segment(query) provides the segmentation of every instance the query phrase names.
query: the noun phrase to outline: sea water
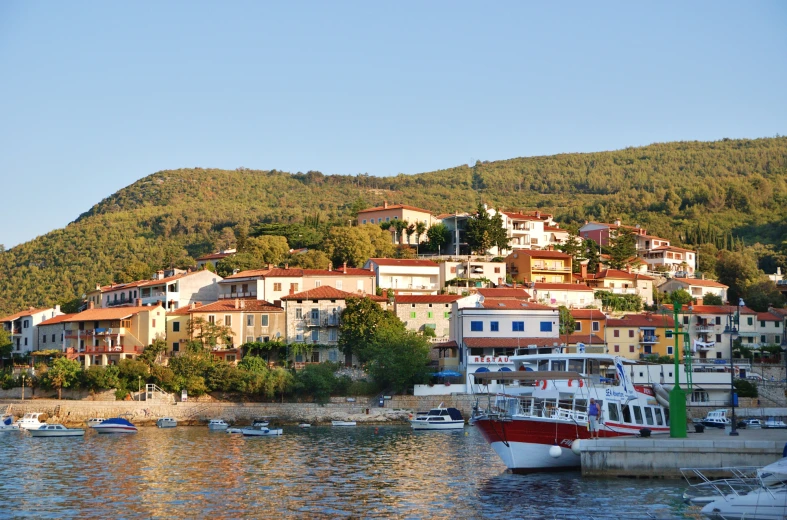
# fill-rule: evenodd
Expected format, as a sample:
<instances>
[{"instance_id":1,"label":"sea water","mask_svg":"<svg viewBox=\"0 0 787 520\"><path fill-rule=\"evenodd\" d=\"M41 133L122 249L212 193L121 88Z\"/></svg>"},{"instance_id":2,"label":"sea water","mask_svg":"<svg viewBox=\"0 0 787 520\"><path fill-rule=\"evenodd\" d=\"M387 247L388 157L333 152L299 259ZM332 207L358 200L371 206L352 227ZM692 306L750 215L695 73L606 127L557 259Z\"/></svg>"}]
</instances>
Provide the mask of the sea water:
<instances>
[{"instance_id":1,"label":"sea water","mask_svg":"<svg viewBox=\"0 0 787 520\"><path fill-rule=\"evenodd\" d=\"M0 434L0 516L22 518L348 518L551 518L569 519L696 518L696 509L689 509L680 498L685 485L678 480L582 478L579 472L511 475L473 426L461 431L412 431L406 426L313 427L309 429L286 427L281 437L245 438L239 435L208 431L207 427L179 427L170 429L141 428L138 434L97 434L90 430L84 438L33 438L28 434L15 432Z\"/></svg>"}]
</instances>

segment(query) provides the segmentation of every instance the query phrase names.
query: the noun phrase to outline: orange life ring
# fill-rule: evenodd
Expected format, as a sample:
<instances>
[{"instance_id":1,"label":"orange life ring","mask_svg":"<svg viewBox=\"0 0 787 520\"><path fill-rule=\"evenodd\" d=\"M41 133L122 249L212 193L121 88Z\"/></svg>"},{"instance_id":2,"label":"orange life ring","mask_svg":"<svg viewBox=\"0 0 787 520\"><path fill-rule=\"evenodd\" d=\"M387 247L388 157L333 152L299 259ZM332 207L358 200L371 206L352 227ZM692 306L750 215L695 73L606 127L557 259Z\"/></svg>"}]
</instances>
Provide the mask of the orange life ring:
<instances>
[{"instance_id":1,"label":"orange life ring","mask_svg":"<svg viewBox=\"0 0 787 520\"><path fill-rule=\"evenodd\" d=\"M542 389L546 390L545 389L547 388L548 382L547 380L543 380L542 383Z\"/></svg>"},{"instance_id":2,"label":"orange life ring","mask_svg":"<svg viewBox=\"0 0 787 520\"><path fill-rule=\"evenodd\" d=\"M584 384L582 379L578 379L578 387L581 388L585 385ZM568 382L568 386L571 387L572 385L573 380L569 378Z\"/></svg>"},{"instance_id":3,"label":"orange life ring","mask_svg":"<svg viewBox=\"0 0 787 520\"><path fill-rule=\"evenodd\" d=\"M572 381L574 380L570 379L568 381L568 387L571 387L572 385Z\"/></svg>"},{"instance_id":4,"label":"orange life ring","mask_svg":"<svg viewBox=\"0 0 787 520\"><path fill-rule=\"evenodd\" d=\"M578 383L579 388L582 388L584 385L584 383L582 379L580 379L579 378Z\"/></svg>"}]
</instances>

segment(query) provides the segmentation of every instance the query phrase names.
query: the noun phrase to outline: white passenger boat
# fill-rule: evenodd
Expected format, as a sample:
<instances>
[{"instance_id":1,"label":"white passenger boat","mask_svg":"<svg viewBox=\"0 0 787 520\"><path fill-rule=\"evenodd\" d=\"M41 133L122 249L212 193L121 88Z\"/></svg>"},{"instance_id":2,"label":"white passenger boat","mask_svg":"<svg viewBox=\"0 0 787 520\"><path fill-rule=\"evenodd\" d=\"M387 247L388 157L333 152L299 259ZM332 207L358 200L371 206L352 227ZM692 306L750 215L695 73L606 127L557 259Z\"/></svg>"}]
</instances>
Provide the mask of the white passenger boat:
<instances>
[{"instance_id":1,"label":"white passenger boat","mask_svg":"<svg viewBox=\"0 0 787 520\"><path fill-rule=\"evenodd\" d=\"M12 415L7 414L2 416L0 420L0 433L4 432L19 431L19 426L14 423L14 419Z\"/></svg>"},{"instance_id":2,"label":"white passenger boat","mask_svg":"<svg viewBox=\"0 0 787 520\"><path fill-rule=\"evenodd\" d=\"M731 422L729 418L727 418L727 409L717 409L719 410L709 411L705 418L700 421L704 426L709 427L724 428L730 426Z\"/></svg>"},{"instance_id":3,"label":"white passenger boat","mask_svg":"<svg viewBox=\"0 0 787 520\"><path fill-rule=\"evenodd\" d=\"M229 424L222 419L211 419L208 424L208 429L213 431L226 430L229 428Z\"/></svg>"},{"instance_id":4,"label":"white passenger boat","mask_svg":"<svg viewBox=\"0 0 787 520\"><path fill-rule=\"evenodd\" d=\"M333 427L334 426L356 426L356 421L348 421L334 420L331 422Z\"/></svg>"},{"instance_id":5,"label":"white passenger boat","mask_svg":"<svg viewBox=\"0 0 787 520\"><path fill-rule=\"evenodd\" d=\"M444 408L442 403L437 407L425 413L418 413L410 422L413 430L445 430L460 429L464 428L465 422L461 412L455 408Z\"/></svg>"},{"instance_id":6,"label":"white passenger boat","mask_svg":"<svg viewBox=\"0 0 787 520\"><path fill-rule=\"evenodd\" d=\"M60 424L44 424L38 428L29 430L29 433L34 437L66 437L85 436L85 429L79 428L67 428Z\"/></svg>"},{"instance_id":7,"label":"white passenger boat","mask_svg":"<svg viewBox=\"0 0 787 520\"><path fill-rule=\"evenodd\" d=\"M162 428L173 428L177 426L177 420L171 417L161 417L156 422L157 427Z\"/></svg>"},{"instance_id":8,"label":"white passenger boat","mask_svg":"<svg viewBox=\"0 0 787 520\"><path fill-rule=\"evenodd\" d=\"M86 421L86 423L89 428L93 428L97 425L100 424L106 420L103 418L91 418Z\"/></svg>"},{"instance_id":9,"label":"white passenger boat","mask_svg":"<svg viewBox=\"0 0 787 520\"><path fill-rule=\"evenodd\" d=\"M266 427L252 427L248 428L242 428L241 433L245 436L277 436L282 435L283 431L282 429L270 429Z\"/></svg>"},{"instance_id":10,"label":"white passenger boat","mask_svg":"<svg viewBox=\"0 0 787 520\"><path fill-rule=\"evenodd\" d=\"M14 423L18 428L28 430L37 429L41 427L44 423L40 422L39 419L44 413L26 413L26 414L15 423Z\"/></svg>"},{"instance_id":11,"label":"white passenger boat","mask_svg":"<svg viewBox=\"0 0 787 520\"><path fill-rule=\"evenodd\" d=\"M504 395L487 394L489 408L474 419L474 424L512 472L528 472L574 468L580 466L579 441L590 438L587 409L590 398L594 398L601 413L598 423L599 438L642 435L645 429L648 435L669 433L665 411L657 401L651 387L632 383L623 363L634 363L621 357L602 354L528 353L538 351L534 348L520 348L511 358L516 371L475 373L476 383L486 384L495 380L511 383Z\"/></svg>"},{"instance_id":12,"label":"white passenger boat","mask_svg":"<svg viewBox=\"0 0 787 520\"><path fill-rule=\"evenodd\" d=\"M98 424L92 427L97 433L135 433L138 431L137 427L127 420L122 418L109 418Z\"/></svg>"}]
</instances>

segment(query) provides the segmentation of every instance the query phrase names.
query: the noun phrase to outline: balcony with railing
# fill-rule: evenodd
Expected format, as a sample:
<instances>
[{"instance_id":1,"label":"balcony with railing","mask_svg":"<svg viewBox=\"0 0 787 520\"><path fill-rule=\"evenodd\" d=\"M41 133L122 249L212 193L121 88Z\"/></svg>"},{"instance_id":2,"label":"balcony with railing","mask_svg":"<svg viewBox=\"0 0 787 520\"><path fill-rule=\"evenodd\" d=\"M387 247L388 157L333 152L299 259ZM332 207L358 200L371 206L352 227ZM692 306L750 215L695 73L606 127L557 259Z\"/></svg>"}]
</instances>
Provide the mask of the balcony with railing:
<instances>
[{"instance_id":1,"label":"balcony with railing","mask_svg":"<svg viewBox=\"0 0 787 520\"><path fill-rule=\"evenodd\" d=\"M650 345L654 344L658 342L660 336L659 335L651 334L641 334L639 339L639 343L645 345Z\"/></svg>"},{"instance_id":2,"label":"balcony with railing","mask_svg":"<svg viewBox=\"0 0 787 520\"><path fill-rule=\"evenodd\" d=\"M531 266L531 271L538 271L561 272L571 272L571 267L563 265L552 265L536 263Z\"/></svg>"},{"instance_id":3,"label":"balcony with railing","mask_svg":"<svg viewBox=\"0 0 787 520\"><path fill-rule=\"evenodd\" d=\"M97 345L85 345L84 349L80 349L80 352L92 355L99 354L140 354L144 351L144 346L120 345L114 345L101 344Z\"/></svg>"}]
</instances>

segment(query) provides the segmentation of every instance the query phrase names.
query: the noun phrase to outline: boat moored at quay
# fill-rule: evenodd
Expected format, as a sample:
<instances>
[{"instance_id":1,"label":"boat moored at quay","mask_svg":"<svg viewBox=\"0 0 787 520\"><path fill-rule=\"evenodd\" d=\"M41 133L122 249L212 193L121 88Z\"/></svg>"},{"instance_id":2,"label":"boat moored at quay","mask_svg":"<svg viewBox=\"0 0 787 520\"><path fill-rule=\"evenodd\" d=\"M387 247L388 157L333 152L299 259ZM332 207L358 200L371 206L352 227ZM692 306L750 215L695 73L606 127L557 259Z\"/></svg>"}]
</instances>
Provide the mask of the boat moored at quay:
<instances>
[{"instance_id":1,"label":"boat moored at quay","mask_svg":"<svg viewBox=\"0 0 787 520\"><path fill-rule=\"evenodd\" d=\"M657 401L651 386L634 385L624 367L624 363L634 363L621 357L602 354L529 353L532 349L519 349L512 359L516 370L509 372L486 372L475 375L477 384L488 384L492 381L504 381L508 384L503 395L490 395L487 409L474 418L473 423L480 429L483 436L511 471L521 473L576 468L580 466L579 442L591 437L588 425L588 409L590 398L594 398L600 412L598 423L598 436L602 438L669 433L667 410Z\"/></svg>"}]
</instances>

